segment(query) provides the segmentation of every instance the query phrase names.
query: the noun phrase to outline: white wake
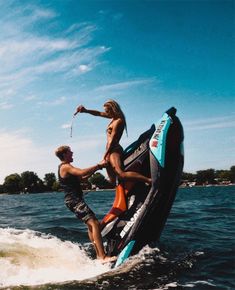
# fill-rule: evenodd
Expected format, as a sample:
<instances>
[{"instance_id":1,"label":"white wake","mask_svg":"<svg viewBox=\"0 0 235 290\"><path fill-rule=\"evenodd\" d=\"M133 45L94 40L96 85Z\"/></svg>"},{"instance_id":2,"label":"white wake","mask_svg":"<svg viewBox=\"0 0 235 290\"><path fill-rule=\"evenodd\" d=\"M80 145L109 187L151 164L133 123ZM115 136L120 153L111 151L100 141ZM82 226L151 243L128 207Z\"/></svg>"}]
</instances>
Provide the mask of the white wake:
<instances>
[{"instance_id":1,"label":"white wake","mask_svg":"<svg viewBox=\"0 0 235 290\"><path fill-rule=\"evenodd\" d=\"M0 228L0 287L4 287L20 285L36 285L48 283L64 282L74 280L82 280L94 277L110 270L110 264L102 265L99 261L90 259L86 254L82 246L79 244L68 241L62 241L56 237L40 233L30 230L20 230L9 228L6 229Z\"/></svg>"}]
</instances>

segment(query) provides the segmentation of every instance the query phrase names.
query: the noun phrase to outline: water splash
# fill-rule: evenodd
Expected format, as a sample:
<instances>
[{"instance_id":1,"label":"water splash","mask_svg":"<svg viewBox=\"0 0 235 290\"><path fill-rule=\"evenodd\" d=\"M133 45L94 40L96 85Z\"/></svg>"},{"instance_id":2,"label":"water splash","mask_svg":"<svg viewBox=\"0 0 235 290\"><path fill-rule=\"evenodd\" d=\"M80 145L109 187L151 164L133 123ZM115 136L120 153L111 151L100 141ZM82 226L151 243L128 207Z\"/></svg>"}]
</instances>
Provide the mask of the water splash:
<instances>
[{"instance_id":1,"label":"water splash","mask_svg":"<svg viewBox=\"0 0 235 290\"><path fill-rule=\"evenodd\" d=\"M36 285L48 283L54 283L75 280L82 280L97 276L110 270L110 264L102 265L99 261L90 259L87 255L83 247L79 244L68 241L63 241L53 236L44 234L30 230L19 230L10 228L4 229L0 228L0 287L4 287L20 285Z\"/></svg>"}]
</instances>

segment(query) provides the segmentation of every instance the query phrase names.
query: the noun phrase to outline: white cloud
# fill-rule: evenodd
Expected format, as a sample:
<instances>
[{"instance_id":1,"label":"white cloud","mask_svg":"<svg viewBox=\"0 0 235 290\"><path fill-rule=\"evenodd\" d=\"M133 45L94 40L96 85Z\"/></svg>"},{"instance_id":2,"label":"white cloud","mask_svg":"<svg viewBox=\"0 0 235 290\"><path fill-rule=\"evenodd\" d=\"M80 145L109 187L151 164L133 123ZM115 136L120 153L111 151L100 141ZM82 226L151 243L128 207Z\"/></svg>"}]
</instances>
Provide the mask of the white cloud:
<instances>
[{"instance_id":1,"label":"white cloud","mask_svg":"<svg viewBox=\"0 0 235 290\"><path fill-rule=\"evenodd\" d=\"M32 27L35 23L42 21L49 20L54 18L57 17L57 13L54 10L50 9L42 8L38 6L30 4L25 4L21 5L21 3L16 3L16 1L11 1L7 0L9 1L1 1L1 13L2 11L1 20L2 24L1 22L3 28L9 27L9 23L13 18L14 20L15 25L10 25L11 31L10 29L11 34L8 35L10 35L15 34L17 30L18 32L19 27L23 29Z\"/></svg>"},{"instance_id":2,"label":"white cloud","mask_svg":"<svg viewBox=\"0 0 235 290\"><path fill-rule=\"evenodd\" d=\"M14 173L20 173L27 170L42 173L43 169L46 170L44 163L46 164L50 154L47 153L45 148L38 148L33 144L32 140L22 135L22 133L18 132L6 133L8 132L0 132L0 151L2 152L1 157L1 164L5 165L0 167L0 182L3 182L4 178L8 175Z\"/></svg>"},{"instance_id":3,"label":"white cloud","mask_svg":"<svg viewBox=\"0 0 235 290\"><path fill-rule=\"evenodd\" d=\"M44 19L49 19L54 18L58 15L54 11L50 9L45 9L44 7L44 9L36 7L31 6L32 12L32 16L31 18L32 22L38 21ZM30 9L30 6L29 7Z\"/></svg>"},{"instance_id":4,"label":"white cloud","mask_svg":"<svg viewBox=\"0 0 235 290\"><path fill-rule=\"evenodd\" d=\"M231 115L233 116L224 116L212 118L208 118L192 121L184 122L184 124L185 130L189 130L192 131L196 130L200 131L201 130L214 129L231 128L235 127L235 116Z\"/></svg>"},{"instance_id":5,"label":"white cloud","mask_svg":"<svg viewBox=\"0 0 235 290\"><path fill-rule=\"evenodd\" d=\"M71 124L64 124L60 127L63 129L66 129L71 128Z\"/></svg>"},{"instance_id":6,"label":"white cloud","mask_svg":"<svg viewBox=\"0 0 235 290\"><path fill-rule=\"evenodd\" d=\"M42 146L35 144L29 137L25 136L25 133L21 131L8 132L0 131L0 140L1 164L5 165L0 167L0 183L3 183L5 177L13 173L21 173L28 170L37 173L40 178L44 177L45 173L55 172L56 174L59 161L54 154L55 149L62 144L53 144ZM104 140L99 136L87 136L81 140L68 139L67 144L71 147L74 152L74 165L84 168L95 164L102 159L102 155L105 147Z\"/></svg>"},{"instance_id":7,"label":"white cloud","mask_svg":"<svg viewBox=\"0 0 235 290\"><path fill-rule=\"evenodd\" d=\"M4 43L0 42L1 46L0 51L1 58L3 59L0 76L0 82L4 82L24 78L29 75L36 75L51 72L57 73L58 72L70 70L75 67L79 68L81 72L88 72L92 66L84 65L84 62L91 63L96 61L95 59L108 50L102 47L94 47L78 49L78 44L73 41L53 39L38 39L32 37L28 40L14 42ZM57 55L58 51L62 54ZM75 47L77 51L74 51Z\"/></svg>"},{"instance_id":8,"label":"white cloud","mask_svg":"<svg viewBox=\"0 0 235 290\"><path fill-rule=\"evenodd\" d=\"M136 86L148 84L153 82L156 81L154 78L150 78L148 79L140 79L123 82L115 83L107 85L104 85L96 88L95 90L99 92L104 92L116 90L125 90Z\"/></svg>"},{"instance_id":9,"label":"white cloud","mask_svg":"<svg viewBox=\"0 0 235 290\"><path fill-rule=\"evenodd\" d=\"M75 48L77 44L73 41L68 40L64 39L51 39L43 37L38 37L30 35L21 35L21 38L12 38L4 41L4 40L1 41L0 54L1 58L3 58L3 62L6 66L10 64L17 65L12 62L18 59L17 63L18 65L21 58L21 63L26 61L27 58L35 53L42 55L50 53L62 51Z\"/></svg>"},{"instance_id":10,"label":"white cloud","mask_svg":"<svg viewBox=\"0 0 235 290\"><path fill-rule=\"evenodd\" d=\"M83 72L89 71L89 66L87 65L80 65L79 68L80 71Z\"/></svg>"},{"instance_id":11,"label":"white cloud","mask_svg":"<svg viewBox=\"0 0 235 290\"><path fill-rule=\"evenodd\" d=\"M55 99L51 101L42 101L38 102L38 105L49 106L58 106L64 104L67 99L66 97L61 97L56 99Z\"/></svg>"},{"instance_id":12,"label":"white cloud","mask_svg":"<svg viewBox=\"0 0 235 290\"><path fill-rule=\"evenodd\" d=\"M32 95L25 96L24 100L27 102L32 101L37 99L37 96L32 94Z\"/></svg>"},{"instance_id":13,"label":"white cloud","mask_svg":"<svg viewBox=\"0 0 235 290\"><path fill-rule=\"evenodd\" d=\"M40 25L46 25L52 29L57 20L57 13L50 9L44 9L35 5L28 5L16 6L13 0L9 5L3 2L4 14L0 12L1 19L0 24L1 28L0 33L0 56L1 60L0 83L0 92L2 100L10 104L9 95L7 91L13 88L14 93L11 93L11 98L15 97L20 98L23 90L30 84L49 79L47 78L49 73L51 78L56 76L59 82L66 81L68 77L71 78L81 74L87 73L95 68L99 63L98 58L110 49L103 46L97 46L93 47L89 44L93 36L93 32L97 30L97 27L87 22L76 23L59 33L50 33L47 30L44 35L39 33L34 27L40 27ZM2 104L0 109L6 107ZM32 94L37 93L32 90Z\"/></svg>"},{"instance_id":14,"label":"white cloud","mask_svg":"<svg viewBox=\"0 0 235 290\"><path fill-rule=\"evenodd\" d=\"M4 110L11 109L13 106L13 104L6 102L0 102L0 110Z\"/></svg>"}]
</instances>

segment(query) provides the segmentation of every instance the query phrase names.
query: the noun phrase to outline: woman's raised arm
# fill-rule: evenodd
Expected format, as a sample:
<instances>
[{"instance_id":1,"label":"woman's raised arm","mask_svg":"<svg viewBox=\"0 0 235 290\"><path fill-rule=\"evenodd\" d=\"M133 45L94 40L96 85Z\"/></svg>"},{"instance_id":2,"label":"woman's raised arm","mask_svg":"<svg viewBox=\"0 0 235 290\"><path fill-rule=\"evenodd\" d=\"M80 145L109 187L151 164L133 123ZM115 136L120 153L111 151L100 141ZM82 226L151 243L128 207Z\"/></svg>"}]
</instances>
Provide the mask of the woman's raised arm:
<instances>
[{"instance_id":1,"label":"woman's raised arm","mask_svg":"<svg viewBox=\"0 0 235 290\"><path fill-rule=\"evenodd\" d=\"M81 106L78 106L75 113L73 114L75 115L79 113L86 113L90 114L94 116L98 116L108 118L110 118L106 112L102 112L95 110L86 109L83 105L79 105Z\"/></svg>"}]
</instances>

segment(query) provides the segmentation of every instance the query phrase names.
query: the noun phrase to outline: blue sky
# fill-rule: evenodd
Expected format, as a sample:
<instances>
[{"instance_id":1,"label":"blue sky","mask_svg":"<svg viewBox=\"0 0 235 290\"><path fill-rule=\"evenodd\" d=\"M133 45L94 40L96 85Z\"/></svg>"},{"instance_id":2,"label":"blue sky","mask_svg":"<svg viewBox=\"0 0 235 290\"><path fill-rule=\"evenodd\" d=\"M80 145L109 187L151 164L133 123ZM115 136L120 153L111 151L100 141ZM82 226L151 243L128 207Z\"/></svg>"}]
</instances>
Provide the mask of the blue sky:
<instances>
[{"instance_id":1,"label":"blue sky","mask_svg":"<svg viewBox=\"0 0 235 290\"><path fill-rule=\"evenodd\" d=\"M77 105L82 104L89 108L102 110L105 100L112 98L119 102L126 116L128 125L128 137L124 135L121 144L125 147L133 141L161 117L165 110L172 106L176 107L185 130L185 171L190 172L208 168L227 169L234 165L235 147L234 129L235 125L234 70L234 1L145 1L119 0L111 1L79 0L35 1L0 0L1 9L0 14L0 144L1 155L0 182L9 174L30 170L35 172L42 178L46 172L56 172L58 163L53 150L60 145L67 144L71 146L74 152L75 163L84 168L98 162L103 156L105 144L105 130L108 120L84 114L79 115L74 121L73 138L70 138L70 125L73 113Z\"/></svg>"}]
</instances>

